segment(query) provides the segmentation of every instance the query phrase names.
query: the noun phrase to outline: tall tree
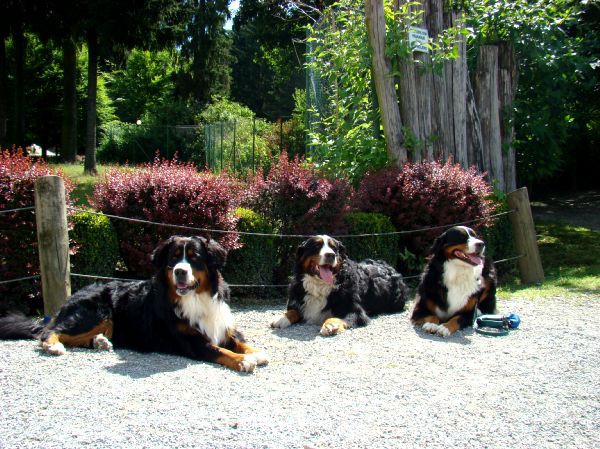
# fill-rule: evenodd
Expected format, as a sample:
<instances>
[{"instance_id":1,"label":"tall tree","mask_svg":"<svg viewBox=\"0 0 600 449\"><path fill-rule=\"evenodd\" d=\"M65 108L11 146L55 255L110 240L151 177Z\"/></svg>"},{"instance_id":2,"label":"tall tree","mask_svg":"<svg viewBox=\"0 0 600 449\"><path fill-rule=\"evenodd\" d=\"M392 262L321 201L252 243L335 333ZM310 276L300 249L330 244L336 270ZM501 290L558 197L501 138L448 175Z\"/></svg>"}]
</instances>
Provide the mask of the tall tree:
<instances>
[{"instance_id":1,"label":"tall tree","mask_svg":"<svg viewBox=\"0 0 600 449\"><path fill-rule=\"evenodd\" d=\"M229 17L228 0L189 0L184 2L186 11L189 15L184 32L179 42L183 59L183 69L179 72L177 82L177 90L179 95L201 106L208 104L213 96L228 96L230 92L231 76L231 38L223 26Z\"/></svg>"},{"instance_id":2,"label":"tall tree","mask_svg":"<svg viewBox=\"0 0 600 449\"><path fill-rule=\"evenodd\" d=\"M391 70L391 63L385 52L385 41L386 37L385 26L384 5L381 0L365 0L366 22L368 38L372 53L373 75L378 102L380 109L388 156L390 160L398 165L407 160L407 155L402 132L402 125L394 81Z\"/></svg>"},{"instance_id":3,"label":"tall tree","mask_svg":"<svg viewBox=\"0 0 600 449\"><path fill-rule=\"evenodd\" d=\"M294 107L293 94L296 88L304 88L305 79L304 68L305 36L305 25L312 19L309 14L318 15L318 10L312 5L305 4L299 5L282 0L278 1L243 0L233 23L233 48L235 59L232 69L233 80L232 97L237 101L247 105L260 116L273 120L291 115ZM307 10L300 10L300 5Z\"/></svg>"},{"instance_id":4,"label":"tall tree","mask_svg":"<svg viewBox=\"0 0 600 449\"><path fill-rule=\"evenodd\" d=\"M99 49L132 48L136 46L148 47L175 41L175 32L186 15L179 14L183 3L177 0L157 0L153 2L132 3L127 1L89 0L82 0L88 52L88 90L85 161L84 172L93 175L97 174L96 163L96 146L97 122L96 104Z\"/></svg>"},{"instance_id":5,"label":"tall tree","mask_svg":"<svg viewBox=\"0 0 600 449\"><path fill-rule=\"evenodd\" d=\"M67 162L74 162L77 154L77 60L77 48L73 35L67 35L63 40L62 49L63 47L63 104L62 121L61 144L61 157Z\"/></svg>"}]
</instances>

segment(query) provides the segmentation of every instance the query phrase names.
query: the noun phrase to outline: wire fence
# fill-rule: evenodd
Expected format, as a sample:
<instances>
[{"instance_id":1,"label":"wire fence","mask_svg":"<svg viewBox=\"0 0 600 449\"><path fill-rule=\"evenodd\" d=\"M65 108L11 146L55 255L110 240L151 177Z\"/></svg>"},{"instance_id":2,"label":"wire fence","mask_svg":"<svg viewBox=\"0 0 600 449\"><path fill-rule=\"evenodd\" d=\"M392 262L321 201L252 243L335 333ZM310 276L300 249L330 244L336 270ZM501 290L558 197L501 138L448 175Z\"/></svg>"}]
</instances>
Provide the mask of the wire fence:
<instances>
[{"instance_id":1,"label":"wire fence","mask_svg":"<svg viewBox=\"0 0 600 449\"><path fill-rule=\"evenodd\" d=\"M202 228L165 223L107 214L74 207L67 207L67 210L103 216L114 219L140 224L144 224L198 232L209 234L234 234L263 237L292 238L304 239L313 235L311 234L290 234L270 233L250 232L231 230L225 230ZM513 209L488 216L467 221L438 226L434 226L413 230L378 233L348 234L331 234L332 237L340 239L355 238L380 237L395 235L402 235L418 233L442 229L447 229L454 226L465 225L471 224L507 215L515 212ZM237 288L285 288L288 284L229 284L230 287ZM141 281L138 279L128 279L76 273L70 273L70 276L100 280ZM0 281L0 285L40 278L40 275L35 275ZM11 213L16 213L25 211L34 210L34 206L0 211L0 215ZM516 256L495 260L493 264L499 264L517 260L525 255L516 255ZM419 278L420 274L413 276L402 276L406 280Z\"/></svg>"}]
</instances>

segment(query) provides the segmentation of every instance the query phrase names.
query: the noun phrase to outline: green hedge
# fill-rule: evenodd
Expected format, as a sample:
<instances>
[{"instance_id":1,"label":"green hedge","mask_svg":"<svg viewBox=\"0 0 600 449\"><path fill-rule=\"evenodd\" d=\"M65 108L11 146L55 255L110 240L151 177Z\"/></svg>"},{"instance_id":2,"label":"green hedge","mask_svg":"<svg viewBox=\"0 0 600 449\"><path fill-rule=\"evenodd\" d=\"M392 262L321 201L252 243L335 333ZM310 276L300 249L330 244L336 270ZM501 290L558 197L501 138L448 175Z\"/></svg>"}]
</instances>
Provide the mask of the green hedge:
<instances>
[{"instance_id":1,"label":"green hedge","mask_svg":"<svg viewBox=\"0 0 600 449\"><path fill-rule=\"evenodd\" d=\"M397 234L385 236L351 237L343 239L343 243L347 250L349 257L354 260L359 261L369 258L379 260L384 260L396 268L398 261L398 250L399 238ZM348 228L348 233L352 235L357 234L374 234L391 232L395 232L396 230L389 217L379 213L354 211L349 213L344 217L344 221Z\"/></svg>"},{"instance_id":2,"label":"green hedge","mask_svg":"<svg viewBox=\"0 0 600 449\"><path fill-rule=\"evenodd\" d=\"M495 261L514 257L518 255L514 245L512 227L509 214L498 217L493 225L487 228L482 228L480 233L482 238L486 244L486 255ZM495 265L499 276L505 277L510 277L518 275L517 270L517 260L512 260ZM493 200L499 204L496 213L506 212L510 209L506 202L504 194L501 194Z\"/></svg>"},{"instance_id":3,"label":"green hedge","mask_svg":"<svg viewBox=\"0 0 600 449\"><path fill-rule=\"evenodd\" d=\"M78 252L70 258L71 262L71 269L72 273L109 277L114 276L116 265L120 258L118 239L112 224L106 216L83 212L78 212L72 218L73 228L70 232L70 238L78 248ZM91 283L93 279L77 277L72 277L72 292Z\"/></svg>"},{"instance_id":4,"label":"green hedge","mask_svg":"<svg viewBox=\"0 0 600 449\"><path fill-rule=\"evenodd\" d=\"M239 240L242 244L242 248L229 251L226 265L223 270L223 275L226 281L230 284L255 285L271 285L273 281L273 273L277 265L276 244L276 237L266 236L245 235L241 234ZM237 208L234 213L238 218L237 229L242 232L250 232L271 234L275 231L266 218L251 210L243 208ZM236 288L232 289L233 296L272 296L278 291L271 288L254 288Z\"/></svg>"}]
</instances>

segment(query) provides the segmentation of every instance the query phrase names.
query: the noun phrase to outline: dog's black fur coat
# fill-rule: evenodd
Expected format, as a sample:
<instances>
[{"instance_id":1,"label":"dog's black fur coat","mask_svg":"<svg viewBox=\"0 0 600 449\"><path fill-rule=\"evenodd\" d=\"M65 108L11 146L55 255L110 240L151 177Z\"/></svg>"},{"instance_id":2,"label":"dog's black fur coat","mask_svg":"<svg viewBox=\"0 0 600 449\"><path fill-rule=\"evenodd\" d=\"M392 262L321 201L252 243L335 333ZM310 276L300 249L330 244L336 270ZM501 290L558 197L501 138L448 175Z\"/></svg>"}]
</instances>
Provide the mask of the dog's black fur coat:
<instances>
[{"instance_id":1,"label":"dog's black fur coat","mask_svg":"<svg viewBox=\"0 0 600 449\"><path fill-rule=\"evenodd\" d=\"M234 362L219 362L218 358L225 359L221 348L233 351L243 349L245 354L251 352L251 348L245 344L242 334L231 324L226 329L223 325L220 341L214 343L197 323L195 315L191 321L181 312L180 304L183 299L176 291L173 279L173 267L184 260L193 276L199 276L184 293L188 295L196 295L188 300L223 303L229 300L229 288L222 278L219 271L225 262L226 252L217 242L199 237L184 237L174 236L158 245L151 258L157 271L151 279L139 281L115 281L104 284L98 283L82 288L70 297L57 314L47 325L20 315L10 315L0 318L0 339L19 339L36 338L42 341L65 341L67 345L91 347L91 332L95 329L106 329L114 347L130 349L142 352L159 352L179 355L194 359L216 362L237 369ZM229 317L229 310L227 306L223 310Z\"/></svg>"},{"instance_id":2,"label":"dog's black fur coat","mask_svg":"<svg viewBox=\"0 0 600 449\"><path fill-rule=\"evenodd\" d=\"M368 259L361 262L356 262L347 257L345 246L339 241L330 238L333 246L333 250L340 261L339 269L336 273L333 288L327 297L322 312L341 319L346 319L350 325L363 326L369 323L369 318L381 314L403 312L408 294L408 290L403 280L402 275L384 261ZM293 278L288 291L288 300L287 309L297 310L301 313L307 293L304 284L304 277L308 274L303 265L304 258L321 249L317 240L313 237L302 243L298 248Z\"/></svg>"}]
</instances>

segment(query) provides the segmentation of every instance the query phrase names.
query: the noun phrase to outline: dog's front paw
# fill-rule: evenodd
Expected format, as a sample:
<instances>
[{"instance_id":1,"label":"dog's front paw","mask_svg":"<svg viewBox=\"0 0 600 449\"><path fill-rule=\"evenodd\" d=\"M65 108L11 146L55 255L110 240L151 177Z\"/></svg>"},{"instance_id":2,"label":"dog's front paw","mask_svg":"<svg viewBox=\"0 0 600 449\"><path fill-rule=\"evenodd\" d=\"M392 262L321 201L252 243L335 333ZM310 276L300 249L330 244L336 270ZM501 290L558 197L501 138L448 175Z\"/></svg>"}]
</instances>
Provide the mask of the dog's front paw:
<instances>
[{"instance_id":1,"label":"dog's front paw","mask_svg":"<svg viewBox=\"0 0 600 449\"><path fill-rule=\"evenodd\" d=\"M422 324L422 329L426 332L433 334L437 333L438 329L439 329L440 325L435 323L429 322Z\"/></svg>"},{"instance_id":2,"label":"dog's front paw","mask_svg":"<svg viewBox=\"0 0 600 449\"><path fill-rule=\"evenodd\" d=\"M64 345L60 342L50 343L46 342L42 342L42 349L46 352L53 355L62 355L66 354L66 350Z\"/></svg>"},{"instance_id":3,"label":"dog's front paw","mask_svg":"<svg viewBox=\"0 0 600 449\"><path fill-rule=\"evenodd\" d=\"M270 326L273 328L277 328L282 329L289 327L291 324L290 320L284 315L280 317L271 322Z\"/></svg>"},{"instance_id":4,"label":"dog's front paw","mask_svg":"<svg viewBox=\"0 0 600 449\"><path fill-rule=\"evenodd\" d=\"M243 356L239 361L236 368L240 372L249 373L253 372L257 364L257 359L252 354L248 354Z\"/></svg>"},{"instance_id":5,"label":"dog's front paw","mask_svg":"<svg viewBox=\"0 0 600 449\"><path fill-rule=\"evenodd\" d=\"M442 324L443 325L439 325L437 330L436 333L438 335L442 337L446 337L451 336L454 332L444 325Z\"/></svg>"},{"instance_id":6,"label":"dog's front paw","mask_svg":"<svg viewBox=\"0 0 600 449\"><path fill-rule=\"evenodd\" d=\"M331 318L326 320L322 326L320 332L321 336L331 336L339 334L344 332L348 328L348 324L344 321L340 319L335 318Z\"/></svg>"},{"instance_id":7,"label":"dog's front paw","mask_svg":"<svg viewBox=\"0 0 600 449\"><path fill-rule=\"evenodd\" d=\"M269 361L268 357L266 353L262 351L257 351L259 352L255 352L245 355L250 358L251 357L255 359L257 367L258 366L263 366L268 365Z\"/></svg>"},{"instance_id":8,"label":"dog's front paw","mask_svg":"<svg viewBox=\"0 0 600 449\"><path fill-rule=\"evenodd\" d=\"M109 339L105 336L103 334L99 334L93 337L93 345L94 349L104 350L108 351L112 351L113 350L113 346Z\"/></svg>"}]
</instances>

